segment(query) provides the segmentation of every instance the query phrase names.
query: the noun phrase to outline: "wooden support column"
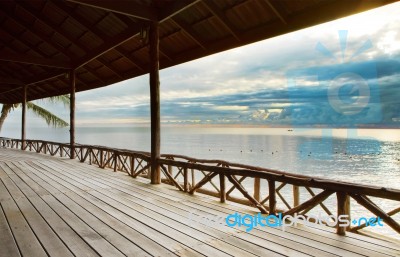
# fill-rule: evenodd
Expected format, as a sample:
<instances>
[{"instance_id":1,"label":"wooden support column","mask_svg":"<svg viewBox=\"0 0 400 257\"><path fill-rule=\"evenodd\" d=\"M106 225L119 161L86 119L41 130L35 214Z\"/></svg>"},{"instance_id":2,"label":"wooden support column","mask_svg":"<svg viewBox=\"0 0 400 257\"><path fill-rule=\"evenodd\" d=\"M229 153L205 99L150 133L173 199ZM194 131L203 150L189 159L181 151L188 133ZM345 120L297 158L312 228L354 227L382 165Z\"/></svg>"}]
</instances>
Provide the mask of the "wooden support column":
<instances>
[{"instance_id":1,"label":"wooden support column","mask_svg":"<svg viewBox=\"0 0 400 257\"><path fill-rule=\"evenodd\" d=\"M161 184L160 167L158 164L158 159L160 156L160 95L159 66L159 33L158 22L152 21L150 24L149 36L150 58L150 97L151 119L151 184Z\"/></svg>"},{"instance_id":2,"label":"wooden support column","mask_svg":"<svg viewBox=\"0 0 400 257\"><path fill-rule=\"evenodd\" d=\"M226 201L226 192L225 175L221 173L219 174L220 186L220 201L221 203L225 203Z\"/></svg>"},{"instance_id":3,"label":"wooden support column","mask_svg":"<svg viewBox=\"0 0 400 257\"><path fill-rule=\"evenodd\" d=\"M341 192L337 192L337 214L338 218L340 215L349 215L350 207L349 200L350 200L348 195L345 193ZM338 221L336 229L337 234L341 235L345 235L345 231L349 228L346 226L347 227L339 226L342 223ZM346 219L350 222L350 218Z\"/></svg>"},{"instance_id":4,"label":"wooden support column","mask_svg":"<svg viewBox=\"0 0 400 257\"><path fill-rule=\"evenodd\" d=\"M23 90L22 109L21 132L21 149L24 150L25 150L26 144L25 139L26 141L26 111L27 93L27 86L25 86L21 89Z\"/></svg>"},{"instance_id":5,"label":"wooden support column","mask_svg":"<svg viewBox=\"0 0 400 257\"><path fill-rule=\"evenodd\" d=\"M71 70L69 74L70 84L70 157L71 159L75 159L75 88L76 79L75 76L75 70Z\"/></svg>"},{"instance_id":6,"label":"wooden support column","mask_svg":"<svg viewBox=\"0 0 400 257\"><path fill-rule=\"evenodd\" d=\"M276 192L275 181L271 180L268 180L269 196L269 214L274 215L276 214Z\"/></svg>"}]
</instances>

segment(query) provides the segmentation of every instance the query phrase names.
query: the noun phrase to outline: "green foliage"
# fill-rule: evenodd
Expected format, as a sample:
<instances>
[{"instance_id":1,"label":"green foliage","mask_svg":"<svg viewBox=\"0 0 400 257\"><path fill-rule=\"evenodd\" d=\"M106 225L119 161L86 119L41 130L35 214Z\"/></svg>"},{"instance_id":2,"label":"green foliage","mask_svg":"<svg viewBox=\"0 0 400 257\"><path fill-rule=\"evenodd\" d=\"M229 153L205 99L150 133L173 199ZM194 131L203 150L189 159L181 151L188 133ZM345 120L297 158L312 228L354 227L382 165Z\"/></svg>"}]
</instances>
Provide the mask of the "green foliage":
<instances>
[{"instance_id":1,"label":"green foliage","mask_svg":"<svg viewBox=\"0 0 400 257\"><path fill-rule=\"evenodd\" d=\"M65 127L69 125L67 122L50 112L43 108L31 102L27 102L27 108L31 110L38 116L42 118L46 121L47 125L55 127Z\"/></svg>"},{"instance_id":2,"label":"green foliage","mask_svg":"<svg viewBox=\"0 0 400 257\"><path fill-rule=\"evenodd\" d=\"M27 108L31 110L38 116L42 118L46 121L47 125L55 127L65 127L69 125L68 123L54 114L43 108L37 105L32 102L27 102ZM5 120L10 112L21 105L20 103L16 104L3 104L0 117L0 131ZM44 101L52 103L63 103L65 107L68 107L70 103L70 99L68 95L61 95L38 100L40 101Z\"/></svg>"}]
</instances>

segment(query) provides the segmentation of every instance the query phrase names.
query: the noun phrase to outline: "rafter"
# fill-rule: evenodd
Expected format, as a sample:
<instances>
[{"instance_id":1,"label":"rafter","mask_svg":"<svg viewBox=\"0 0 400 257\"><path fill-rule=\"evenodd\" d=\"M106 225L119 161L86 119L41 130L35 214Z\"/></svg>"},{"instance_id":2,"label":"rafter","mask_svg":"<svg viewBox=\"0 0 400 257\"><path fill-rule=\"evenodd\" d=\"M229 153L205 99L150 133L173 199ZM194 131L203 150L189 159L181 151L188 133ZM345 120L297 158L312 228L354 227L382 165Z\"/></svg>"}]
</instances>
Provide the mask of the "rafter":
<instances>
[{"instance_id":1,"label":"rafter","mask_svg":"<svg viewBox=\"0 0 400 257\"><path fill-rule=\"evenodd\" d=\"M115 50L120 54L125 57L134 65L140 70L142 71L146 70L142 67L144 65L140 64L139 65L139 61L135 59L135 58L130 55L132 54L127 52L124 50L120 48L122 47L117 47L113 49Z\"/></svg>"},{"instance_id":2,"label":"rafter","mask_svg":"<svg viewBox=\"0 0 400 257\"><path fill-rule=\"evenodd\" d=\"M162 9L158 16L160 22L162 22L174 16L178 13L202 1L200 0L178 0L180 1L175 1L167 7Z\"/></svg>"},{"instance_id":3,"label":"rafter","mask_svg":"<svg viewBox=\"0 0 400 257\"><path fill-rule=\"evenodd\" d=\"M287 24L287 22L283 16L282 12L280 10L279 12L278 6L277 6L269 0L263 0L262 2L266 4L284 24Z\"/></svg>"},{"instance_id":4,"label":"rafter","mask_svg":"<svg viewBox=\"0 0 400 257\"><path fill-rule=\"evenodd\" d=\"M60 76L65 76L66 72L64 71L59 71L50 73L44 75L36 76L32 78L28 81L24 81L26 82L24 84L29 86L30 85L31 85L43 82L51 79L56 78Z\"/></svg>"},{"instance_id":5,"label":"rafter","mask_svg":"<svg viewBox=\"0 0 400 257\"><path fill-rule=\"evenodd\" d=\"M208 1L206 0L203 2L209 10L222 24L239 42L241 39L240 35L235 27L232 23L226 16L224 12L218 8L214 1Z\"/></svg>"},{"instance_id":6,"label":"rafter","mask_svg":"<svg viewBox=\"0 0 400 257\"><path fill-rule=\"evenodd\" d=\"M0 77L0 84L4 84L17 85L22 85L25 84L21 81L17 79L13 78Z\"/></svg>"},{"instance_id":7,"label":"rafter","mask_svg":"<svg viewBox=\"0 0 400 257\"><path fill-rule=\"evenodd\" d=\"M53 59L36 57L26 55L11 53L0 52L0 59L1 61L5 61L21 63L37 65L42 66L59 68L66 69L70 69L71 67L70 63L66 61L62 60Z\"/></svg>"},{"instance_id":8,"label":"rafter","mask_svg":"<svg viewBox=\"0 0 400 257\"><path fill-rule=\"evenodd\" d=\"M78 60L74 65L77 68L82 66L112 49L120 45L134 37L138 35L140 29L138 28L129 28L129 29L114 37L109 40L99 47L91 51L86 55Z\"/></svg>"},{"instance_id":9,"label":"rafter","mask_svg":"<svg viewBox=\"0 0 400 257\"><path fill-rule=\"evenodd\" d=\"M158 18L157 9L147 6L135 3L131 1L110 1L88 0L67 0L67 1L104 10L122 14L145 20L156 21Z\"/></svg>"},{"instance_id":10,"label":"rafter","mask_svg":"<svg viewBox=\"0 0 400 257\"><path fill-rule=\"evenodd\" d=\"M61 2L54 2L53 4L59 8L61 10L67 13L68 13L69 17L73 19L78 23L84 27L89 31L90 31L103 40L103 42L109 40L109 37L102 31L96 27L95 28L95 24L90 24L87 20L80 16L75 13L73 9L67 6ZM135 60L130 56L128 54L122 53L117 47L113 49L123 56L125 56L132 64L138 68L143 71L144 69L139 65L137 60ZM127 17L120 14L114 14L119 18L123 17L127 19ZM109 15L105 15L99 20L101 20L107 17ZM114 69L111 70L115 73ZM132 24L127 24L130 25Z\"/></svg>"},{"instance_id":11,"label":"rafter","mask_svg":"<svg viewBox=\"0 0 400 257\"><path fill-rule=\"evenodd\" d=\"M62 54L66 57L70 57L70 53L64 48L63 48L57 44L54 44L49 36L45 35L43 32L39 31L33 29L33 24L28 22L26 22L20 19L19 20L17 16L12 16L12 20L21 26L25 28L40 39L53 47ZM10 19L11 17L4 12L0 10L0 12L1 14L6 16L7 15Z\"/></svg>"},{"instance_id":12,"label":"rafter","mask_svg":"<svg viewBox=\"0 0 400 257\"><path fill-rule=\"evenodd\" d=\"M96 24L92 24L88 21L79 15L76 14L74 9L65 5L64 2L60 1L60 2L56 1L51 3L57 7L57 8L61 10L67 14L69 18L71 18L81 25L89 32L91 32L104 41L108 38L103 31L102 31L95 26L102 20L108 16L108 14L104 15L100 20L96 22Z\"/></svg>"},{"instance_id":13,"label":"rafter","mask_svg":"<svg viewBox=\"0 0 400 257\"><path fill-rule=\"evenodd\" d=\"M42 22L52 29L54 31L78 47L82 50L86 52L88 49L80 43L78 42L76 38L72 37L69 33L65 31L61 31L60 24L56 24L52 21L46 16L39 12L29 7L26 2L20 1L22 2L18 2L18 6L26 11L30 13L38 20Z\"/></svg>"},{"instance_id":14,"label":"rafter","mask_svg":"<svg viewBox=\"0 0 400 257\"><path fill-rule=\"evenodd\" d=\"M197 35L193 28L189 25L175 18L171 18L172 21L182 30L194 41L201 47L205 50L207 50L205 46L205 44Z\"/></svg>"},{"instance_id":15,"label":"rafter","mask_svg":"<svg viewBox=\"0 0 400 257\"><path fill-rule=\"evenodd\" d=\"M87 65L83 66L82 69L84 69L94 76L97 79L103 83L107 82L97 74L97 71Z\"/></svg>"}]
</instances>

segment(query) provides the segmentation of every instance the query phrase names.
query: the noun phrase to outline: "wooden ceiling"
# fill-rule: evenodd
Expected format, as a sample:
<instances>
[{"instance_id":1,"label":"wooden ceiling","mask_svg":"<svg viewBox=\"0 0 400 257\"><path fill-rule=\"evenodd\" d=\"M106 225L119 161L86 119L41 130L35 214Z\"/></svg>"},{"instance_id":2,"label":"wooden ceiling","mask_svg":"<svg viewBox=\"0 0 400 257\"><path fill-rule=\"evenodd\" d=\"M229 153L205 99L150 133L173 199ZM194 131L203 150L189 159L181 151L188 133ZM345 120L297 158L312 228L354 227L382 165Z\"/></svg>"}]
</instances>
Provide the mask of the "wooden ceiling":
<instances>
[{"instance_id":1,"label":"wooden ceiling","mask_svg":"<svg viewBox=\"0 0 400 257\"><path fill-rule=\"evenodd\" d=\"M142 39L147 30L149 21L160 21L160 68L165 68L229 49L276 36L395 2L394 0L225 0L81 0L36 0L28 1L0 0L0 103L14 103L21 102L23 85L28 85L28 100L69 93L68 71L76 69L76 92L83 91L105 86L148 73L149 58L146 38Z\"/></svg>"}]
</instances>

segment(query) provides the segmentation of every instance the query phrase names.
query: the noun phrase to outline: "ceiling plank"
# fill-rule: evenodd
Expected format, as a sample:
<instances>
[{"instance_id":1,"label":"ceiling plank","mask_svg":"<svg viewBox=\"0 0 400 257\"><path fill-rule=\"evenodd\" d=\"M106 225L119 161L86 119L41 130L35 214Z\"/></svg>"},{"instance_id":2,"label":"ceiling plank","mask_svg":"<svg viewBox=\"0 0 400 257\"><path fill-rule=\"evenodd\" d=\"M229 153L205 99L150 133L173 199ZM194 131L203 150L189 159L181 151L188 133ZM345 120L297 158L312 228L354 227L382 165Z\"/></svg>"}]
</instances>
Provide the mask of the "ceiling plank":
<instances>
[{"instance_id":1,"label":"ceiling plank","mask_svg":"<svg viewBox=\"0 0 400 257\"><path fill-rule=\"evenodd\" d=\"M51 79L56 78L63 75L64 77L66 74L66 72L64 71L57 71L55 72L49 73L32 78L23 85L25 85L29 86L30 85L38 84L39 83L44 82Z\"/></svg>"},{"instance_id":2,"label":"ceiling plank","mask_svg":"<svg viewBox=\"0 0 400 257\"><path fill-rule=\"evenodd\" d=\"M21 26L25 28L40 39L48 44L53 47L66 57L69 57L70 55L71 54L67 52L65 48L62 47L57 44L54 44L49 36L45 35L43 32L34 30L33 28L33 24L31 23L26 22L16 18L18 17L13 15L12 20ZM1 14L5 15L5 13L0 11Z\"/></svg>"},{"instance_id":3,"label":"ceiling plank","mask_svg":"<svg viewBox=\"0 0 400 257\"><path fill-rule=\"evenodd\" d=\"M20 63L31 64L41 66L52 67L56 68L69 69L72 67L70 63L66 61L62 60L51 59L45 58L35 57L31 56L12 53L0 52L0 60L3 61L15 62Z\"/></svg>"},{"instance_id":4,"label":"ceiling plank","mask_svg":"<svg viewBox=\"0 0 400 257\"><path fill-rule=\"evenodd\" d=\"M114 37L109 40L99 47L95 49L94 49L78 60L74 63L75 68L81 67L82 66L93 60L112 49L118 46L131 39L139 34L140 28L129 28L129 29Z\"/></svg>"},{"instance_id":5,"label":"ceiling plank","mask_svg":"<svg viewBox=\"0 0 400 257\"><path fill-rule=\"evenodd\" d=\"M103 42L109 40L109 37L105 35L105 33L95 27L95 24L91 24L85 19L83 17L76 14L73 9L67 6L62 2L54 2L53 4L55 5L61 10L65 12L69 15L69 17L73 19L88 30L95 34L95 35L103 40ZM128 55L123 54L117 47L113 50L115 50L120 54L125 57L136 67L143 71L144 69L140 66L136 60L134 60ZM115 14L118 18L123 17L128 19L127 17L119 14ZM105 16L101 18L101 20L108 16L109 15L105 15ZM111 70L115 73L114 69ZM132 24L127 24L130 25Z\"/></svg>"},{"instance_id":6,"label":"ceiling plank","mask_svg":"<svg viewBox=\"0 0 400 257\"><path fill-rule=\"evenodd\" d=\"M281 21L285 24L287 24L287 22L285 18L283 16L282 12L278 10L278 6L277 6L269 0L263 0L264 4L265 2L267 6L268 4L268 6Z\"/></svg>"},{"instance_id":7,"label":"ceiling plank","mask_svg":"<svg viewBox=\"0 0 400 257\"><path fill-rule=\"evenodd\" d=\"M130 16L143 20L154 21L158 20L158 14L156 9L148 6L138 4L131 1L110 1L88 0L66 0L72 2L83 5L100 9Z\"/></svg>"},{"instance_id":8,"label":"ceiling plank","mask_svg":"<svg viewBox=\"0 0 400 257\"><path fill-rule=\"evenodd\" d=\"M23 85L25 84L21 81L17 79L13 78L0 77L0 84L4 84L17 85Z\"/></svg>"},{"instance_id":9,"label":"ceiling plank","mask_svg":"<svg viewBox=\"0 0 400 257\"><path fill-rule=\"evenodd\" d=\"M215 15L216 18L219 19L223 26L234 36L236 40L241 41L241 38L239 33L235 27L232 23L226 16L224 12L218 8L214 1L205 1L203 2L212 14Z\"/></svg>"},{"instance_id":10,"label":"ceiling plank","mask_svg":"<svg viewBox=\"0 0 400 257\"><path fill-rule=\"evenodd\" d=\"M205 46L205 44L197 35L193 28L189 25L175 18L171 18L171 22L172 21L182 30L194 41L202 48L205 50L207 50Z\"/></svg>"},{"instance_id":11,"label":"ceiling plank","mask_svg":"<svg viewBox=\"0 0 400 257\"><path fill-rule=\"evenodd\" d=\"M87 47L83 46L82 43L78 42L78 39L77 39L73 37L66 31L61 31L60 24L56 24L52 21L46 16L42 13L37 11L32 8L30 8L28 4L26 2L20 1L22 2L18 2L18 6L28 12L32 15L38 20L45 24L58 34L60 35L78 47L85 52L87 52Z\"/></svg>"},{"instance_id":12,"label":"ceiling plank","mask_svg":"<svg viewBox=\"0 0 400 257\"><path fill-rule=\"evenodd\" d=\"M161 10L159 14L159 19L158 19L160 23L170 18L183 11L200 2L202 1L200 0L181 0L177 1L174 1L174 3L169 5Z\"/></svg>"}]
</instances>

